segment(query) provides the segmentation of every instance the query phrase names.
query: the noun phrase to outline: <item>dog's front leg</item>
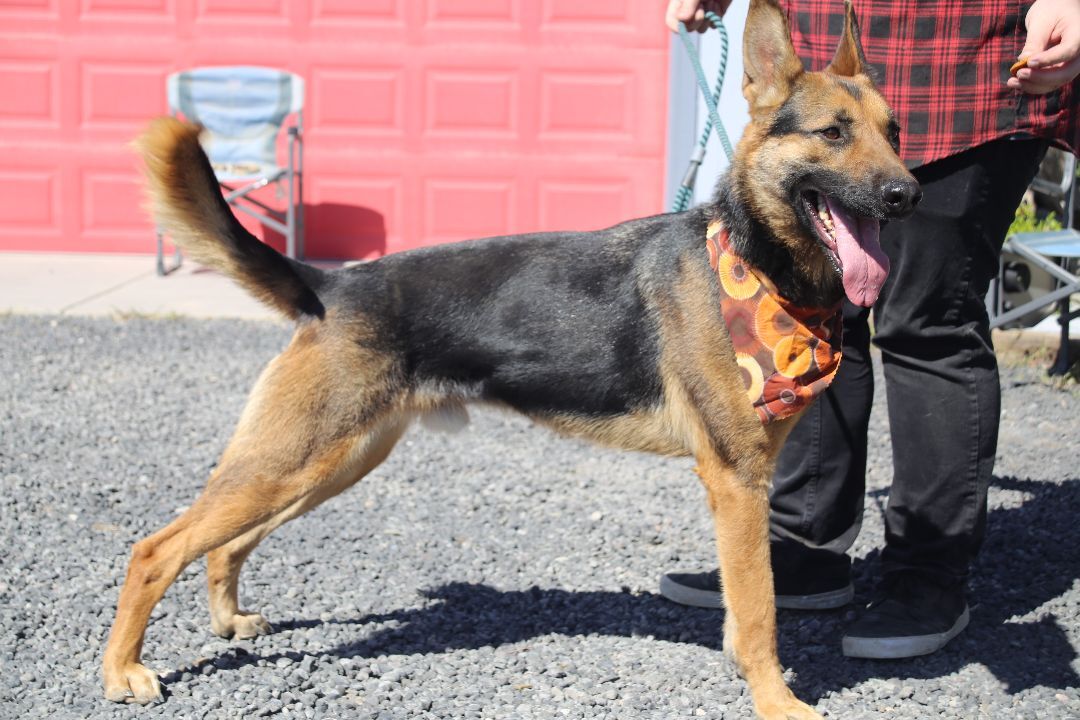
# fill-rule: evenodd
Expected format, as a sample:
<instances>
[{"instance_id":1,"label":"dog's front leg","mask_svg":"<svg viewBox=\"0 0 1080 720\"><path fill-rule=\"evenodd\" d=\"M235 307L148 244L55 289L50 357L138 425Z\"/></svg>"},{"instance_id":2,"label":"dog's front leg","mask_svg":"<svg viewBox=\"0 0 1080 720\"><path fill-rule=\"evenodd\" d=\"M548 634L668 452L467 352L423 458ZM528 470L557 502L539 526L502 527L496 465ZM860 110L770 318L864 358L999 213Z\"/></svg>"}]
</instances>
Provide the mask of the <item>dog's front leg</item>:
<instances>
[{"instance_id":1,"label":"dog's front leg","mask_svg":"<svg viewBox=\"0 0 1080 720\"><path fill-rule=\"evenodd\" d=\"M706 489L715 527L725 607L724 644L748 684L758 715L766 720L820 720L820 715L795 697L783 680L781 667L777 656L775 602L768 536L768 487L771 475L735 469L716 456L699 459L698 472Z\"/></svg>"}]
</instances>

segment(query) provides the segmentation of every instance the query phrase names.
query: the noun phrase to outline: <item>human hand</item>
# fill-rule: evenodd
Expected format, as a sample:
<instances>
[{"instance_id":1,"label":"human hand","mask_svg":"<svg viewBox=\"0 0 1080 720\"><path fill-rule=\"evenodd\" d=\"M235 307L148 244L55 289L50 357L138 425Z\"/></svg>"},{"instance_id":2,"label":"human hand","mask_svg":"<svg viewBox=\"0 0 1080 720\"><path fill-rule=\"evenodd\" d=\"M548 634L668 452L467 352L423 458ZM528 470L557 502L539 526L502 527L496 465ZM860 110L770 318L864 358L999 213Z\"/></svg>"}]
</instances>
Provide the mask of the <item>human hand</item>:
<instances>
[{"instance_id":1,"label":"human hand","mask_svg":"<svg viewBox=\"0 0 1080 720\"><path fill-rule=\"evenodd\" d=\"M679 22L684 22L688 30L693 31L703 32L712 26L705 20L705 11L711 11L723 16L733 0L669 0L665 18L667 26L674 32L678 32Z\"/></svg>"},{"instance_id":2,"label":"human hand","mask_svg":"<svg viewBox=\"0 0 1080 720\"><path fill-rule=\"evenodd\" d=\"M1006 82L1009 87L1031 94L1046 94L1072 81L1080 72L1080 0L1035 0L1026 15L1027 39L1020 58L1026 58L1027 64Z\"/></svg>"}]
</instances>

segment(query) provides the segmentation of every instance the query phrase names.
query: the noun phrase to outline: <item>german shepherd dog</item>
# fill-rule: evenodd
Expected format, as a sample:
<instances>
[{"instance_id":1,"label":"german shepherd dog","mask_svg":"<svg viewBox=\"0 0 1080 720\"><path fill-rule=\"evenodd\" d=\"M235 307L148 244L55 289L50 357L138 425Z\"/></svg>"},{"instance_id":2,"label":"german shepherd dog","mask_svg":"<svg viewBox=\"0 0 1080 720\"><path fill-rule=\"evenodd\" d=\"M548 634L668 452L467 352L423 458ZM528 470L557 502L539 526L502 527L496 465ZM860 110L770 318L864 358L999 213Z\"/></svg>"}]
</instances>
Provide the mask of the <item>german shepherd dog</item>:
<instances>
[{"instance_id":1,"label":"german shepherd dog","mask_svg":"<svg viewBox=\"0 0 1080 720\"><path fill-rule=\"evenodd\" d=\"M478 402L512 408L558 431L616 447L695 457L714 520L725 604L724 644L749 686L757 713L764 718L819 718L786 687L777 655L774 598L768 539L768 492L776 456L797 416L764 425L749 402L719 305L717 274L711 269L706 244L707 225L719 219L729 229L731 246L789 301L799 306L827 307L847 296L869 305L883 281L872 270L880 256L878 221L907 215L919 198L919 187L897 156L898 125L868 74L851 5L832 65L822 72L805 72L793 49L784 15L773 0L752 0L746 26L744 92L752 117L713 203L682 213L638 219L602 231L502 237L405 252L342 270L324 271L283 257L245 231L224 203L194 127L168 117L155 121L140 141L156 218L195 259L226 272L250 292L297 322L293 340L261 373L232 438L200 497L176 521L134 545L103 663L104 692L108 700L145 703L161 698L158 676L139 662L150 611L184 567L206 553L212 630L220 636L250 637L271 630L264 617L238 607L238 575L248 554L274 529L350 487L383 461L413 419L434 415L463 417L465 403Z\"/></svg>"}]
</instances>

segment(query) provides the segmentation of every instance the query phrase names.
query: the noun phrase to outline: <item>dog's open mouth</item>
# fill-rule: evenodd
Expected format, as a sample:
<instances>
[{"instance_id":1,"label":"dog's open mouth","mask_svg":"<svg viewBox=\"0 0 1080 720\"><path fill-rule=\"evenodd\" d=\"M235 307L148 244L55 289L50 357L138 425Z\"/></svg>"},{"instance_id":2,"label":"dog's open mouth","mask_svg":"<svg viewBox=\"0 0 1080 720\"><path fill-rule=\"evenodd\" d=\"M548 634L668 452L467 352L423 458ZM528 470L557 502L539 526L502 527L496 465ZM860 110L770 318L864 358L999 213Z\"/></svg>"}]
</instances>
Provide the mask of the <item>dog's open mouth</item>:
<instances>
[{"instance_id":1,"label":"dog's open mouth","mask_svg":"<svg viewBox=\"0 0 1080 720\"><path fill-rule=\"evenodd\" d=\"M821 192L809 190L802 193L801 198L811 224L829 259L841 274L845 293L851 301L861 306L870 307L876 301L889 270L889 261L880 244L880 224L878 219L855 214Z\"/></svg>"}]
</instances>

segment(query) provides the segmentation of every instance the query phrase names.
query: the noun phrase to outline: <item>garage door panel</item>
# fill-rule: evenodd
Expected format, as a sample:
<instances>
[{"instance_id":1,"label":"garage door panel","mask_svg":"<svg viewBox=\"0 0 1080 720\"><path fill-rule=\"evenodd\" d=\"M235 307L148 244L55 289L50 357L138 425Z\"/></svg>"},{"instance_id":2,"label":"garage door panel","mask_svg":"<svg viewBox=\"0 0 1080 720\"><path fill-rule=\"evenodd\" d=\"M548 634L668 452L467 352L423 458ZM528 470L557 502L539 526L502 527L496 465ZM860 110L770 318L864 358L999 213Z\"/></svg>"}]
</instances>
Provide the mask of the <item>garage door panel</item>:
<instances>
[{"instance_id":1,"label":"garage door panel","mask_svg":"<svg viewBox=\"0 0 1080 720\"><path fill-rule=\"evenodd\" d=\"M127 170L109 167L89 167L82 171L80 181L81 189L80 216L81 221L80 236L84 247L108 242L121 252L149 252L153 247L154 237L153 230L148 227L148 218L144 206L144 196L142 178L134 168Z\"/></svg>"},{"instance_id":2,"label":"garage door panel","mask_svg":"<svg viewBox=\"0 0 1080 720\"><path fill-rule=\"evenodd\" d=\"M588 3L577 0L540 0L540 37L544 43L553 45L574 44L591 41L598 45L615 45L623 48L636 47L659 49L666 48L666 36L664 32L658 32L663 6L653 0L625 0L621 2L606 2Z\"/></svg>"},{"instance_id":3,"label":"garage door panel","mask_svg":"<svg viewBox=\"0 0 1080 720\"><path fill-rule=\"evenodd\" d=\"M23 0L17 4L13 3L0 3L0 27L4 28L5 32L15 34L59 33L62 25L61 5L60 0Z\"/></svg>"},{"instance_id":4,"label":"garage door panel","mask_svg":"<svg viewBox=\"0 0 1080 720\"><path fill-rule=\"evenodd\" d=\"M665 104L664 78L657 71L627 64L623 67L597 66L583 59L580 64L571 64L561 58L556 66L549 64L540 70L537 114L538 124L537 149L545 153L589 153L604 152L620 155L639 155L659 157L663 154L664 118L656 111Z\"/></svg>"},{"instance_id":5,"label":"garage door panel","mask_svg":"<svg viewBox=\"0 0 1080 720\"><path fill-rule=\"evenodd\" d=\"M662 196L667 38L654 3L643 0L597 4L566 0L121 0L20 0L19 6L0 5L0 92L12 100L0 107L0 172L11 192L0 250L34 244L41 249L153 250L153 227L137 211L138 180L128 143L150 116L165 112L165 76L191 66L240 64L282 67L307 79L304 148L308 254L314 258L370 257L437 242L525 231L598 227L626 217L659 211ZM284 240L245 219L245 225L280 249ZM11 161L13 148L37 160L37 165ZM278 203L271 190L264 199Z\"/></svg>"},{"instance_id":6,"label":"garage door panel","mask_svg":"<svg viewBox=\"0 0 1080 720\"><path fill-rule=\"evenodd\" d=\"M352 44L370 42L386 46L406 43L410 36L410 27L407 0L367 0L363 3L352 0L313 0L310 6L307 30L311 39L319 42L328 41Z\"/></svg>"},{"instance_id":7,"label":"garage door panel","mask_svg":"<svg viewBox=\"0 0 1080 720\"><path fill-rule=\"evenodd\" d=\"M85 20L97 19L118 22L132 22L148 18L159 18L171 16L175 13L176 0L79 0L78 5L78 14L80 19Z\"/></svg>"},{"instance_id":8,"label":"garage door panel","mask_svg":"<svg viewBox=\"0 0 1080 720\"><path fill-rule=\"evenodd\" d=\"M407 0L367 0L361 3L354 0L314 0L311 4L311 20L313 24L330 24L345 23L406 26L406 8Z\"/></svg>"},{"instance_id":9,"label":"garage door panel","mask_svg":"<svg viewBox=\"0 0 1080 720\"><path fill-rule=\"evenodd\" d=\"M518 140L520 81L515 70L457 69L431 68L427 70L424 77L425 91L425 136L431 138L471 139L477 142L488 140Z\"/></svg>"},{"instance_id":10,"label":"garage door panel","mask_svg":"<svg viewBox=\"0 0 1080 720\"><path fill-rule=\"evenodd\" d=\"M283 46L273 42L268 42L266 38L239 38L232 34L225 43L219 34L200 32L193 41L178 48L177 69L191 67L226 65L246 65L278 68L295 72L307 69L303 58L289 57L288 46Z\"/></svg>"},{"instance_id":11,"label":"garage door panel","mask_svg":"<svg viewBox=\"0 0 1080 720\"><path fill-rule=\"evenodd\" d=\"M458 30L493 31L522 30L522 10L523 0L425 0L425 25L431 28L453 31Z\"/></svg>"},{"instance_id":12,"label":"garage door panel","mask_svg":"<svg viewBox=\"0 0 1080 720\"><path fill-rule=\"evenodd\" d=\"M385 175L365 174L364 169L358 168L345 174L335 176L329 172L322 172L312 177L306 202L307 224L310 242L316 245L308 250L323 257L340 258L372 258L386 254L388 246L400 246L404 240L402 220L405 197L404 182L400 175Z\"/></svg>"},{"instance_id":13,"label":"garage door panel","mask_svg":"<svg viewBox=\"0 0 1080 720\"><path fill-rule=\"evenodd\" d=\"M540 224L544 227L580 230L588 230L613 225L627 218L632 210L633 196L630 180L623 178L588 180L544 180L539 183L538 202Z\"/></svg>"},{"instance_id":14,"label":"garage door panel","mask_svg":"<svg viewBox=\"0 0 1080 720\"><path fill-rule=\"evenodd\" d=\"M167 76L172 70L169 64L158 61L139 61L89 60L81 63L80 73L81 107L81 130L113 136L121 142L135 135L145 126L147 119L167 112L167 102L163 92Z\"/></svg>"},{"instance_id":15,"label":"garage door panel","mask_svg":"<svg viewBox=\"0 0 1080 720\"><path fill-rule=\"evenodd\" d=\"M81 0L77 3L68 3L72 8L73 14L79 22L106 25L111 28L153 25L160 27L165 23L176 20L177 14L177 0Z\"/></svg>"},{"instance_id":16,"label":"garage door panel","mask_svg":"<svg viewBox=\"0 0 1080 720\"><path fill-rule=\"evenodd\" d=\"M404 69L399 67L313 67L310 74L309 93L311 126L334 135L357 137L373 137L380 143L389 138L404 139L405 102L407 92Z\"/></svg>"},{"instance_id":17,"label":"garage door panel","mask_svg":"<svg viewBox=\"0 0 1080 720\"><path fill-rule=\"evenodd\" d=\"M0 169L0 234L9 237L25 236L34 237L49 236L55 238L60 234L60 209L61 185L59 168L43 166L32 167Z\"/></svg>"},{"instance_id":18,"label":"garage door panel","mask_svg":"<svg viewBox=\"0 0 1080 720\"><path fill-rule=\"evenodd\" d=\"M245 35L257 34L264 38L289 38L295 31L290 12L291 4L286 0L195 0L194 25L195 31L213 36L226 35L230 37L240 34Z\"/></svg>"},{"instance_id":19,"label":"garage door panel","mask_svg":"<svg viewBox=\"0 0 1080 720\"><path fill-rule=\"evenodd\" d=\"M620 71L597 72L549 70L542 77L539 109L540 123L540 139L570 138L608 140L631 140L634 134L633 119L630 112L634 104L635 78L632 73Z\"/></svg>"},{"instance_id":20,"label":"garage door panel","mask_svg":"<svg viewBox=\"0 0 1080 720\"><path fill-rule=\"evenodd\" d=\"M4 98L3 111L0 115L0 127L36 128L45 132L60 128L60 62L46 59L0 59L0 97Z\"/></svg>"},{"instance_id":21,"label":"garage door panel","mask_svg":"<svg viewBox=\"0 0 1080 720\"><path fill-rule=\"evenodd\" d=\"M423 182L423 209L420 246L469 238L476 238L518 232L516 201L518 179L511 177L476 177L468 178L434 175Z\"/></svg>"}]
</instances>

